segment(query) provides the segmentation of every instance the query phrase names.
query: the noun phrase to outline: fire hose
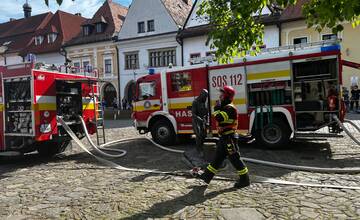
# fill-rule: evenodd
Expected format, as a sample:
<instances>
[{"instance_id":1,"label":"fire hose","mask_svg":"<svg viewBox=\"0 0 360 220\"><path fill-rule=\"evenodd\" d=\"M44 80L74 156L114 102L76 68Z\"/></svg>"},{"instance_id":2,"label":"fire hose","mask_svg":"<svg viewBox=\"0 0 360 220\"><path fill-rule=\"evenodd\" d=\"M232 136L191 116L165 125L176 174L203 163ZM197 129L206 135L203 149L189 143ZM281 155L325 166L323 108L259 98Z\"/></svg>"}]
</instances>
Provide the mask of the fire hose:
<instances>
[{"instance_id":1,"label":"fire hose","mask_svg":"<svg viewBox=\"0 0 360 220\"><path fill-rule=\"evenodd\" d=\"M126 171L150 173L168 175L174 175L179 176L190 177L190 173L183 171L172 172L170 171L166 172L162 171L145 169L129 168L125 167L113 162L98 156L89 151L67 124L65 122L62 118L58 116L57 119L64 128L73 140L86 152L92 156L99 161L115 169ZM183 153L184 151L174 149L162 146L156 143L148 137L143 137L133 138L118 140L104 144L98 147L92 141L88 133L83 119L79 116L81 121L88 141L95 150L97 152L102 155L107 157L118 158L124 156L127 152L123 150L118 150L106 148L105 147L119 143L135 140L144 139L148 140L156 146L164 150L177 153ZM244 161L270 166L295 170L316 172L339 173L360 173L360 168L322 168L284 164L266 161L259 160L250 158L242 158ZM289 185L332 188L351 189L355 189L359 190L360 187L345 186L333 185L326 185L307 183L301 183L293 182L258 176L252 176L252 181L262 183L267 183ZM104 150L109 151L114 151L121 153L117 155L114 155L103 152ZM216 177L216 179L221 180L231 180L230 178L224 177Z\"/></svg>"}]
</instances>

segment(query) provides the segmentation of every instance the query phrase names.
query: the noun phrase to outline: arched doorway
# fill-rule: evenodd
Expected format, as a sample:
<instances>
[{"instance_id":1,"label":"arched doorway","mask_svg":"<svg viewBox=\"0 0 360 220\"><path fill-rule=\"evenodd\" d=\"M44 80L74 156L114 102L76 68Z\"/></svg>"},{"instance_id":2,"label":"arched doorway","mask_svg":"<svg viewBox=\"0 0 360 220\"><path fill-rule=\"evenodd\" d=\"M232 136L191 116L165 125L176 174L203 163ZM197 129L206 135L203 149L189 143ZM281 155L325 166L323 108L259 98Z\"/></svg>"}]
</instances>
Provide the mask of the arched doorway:
<instances>
[{"instance_id":1,"label":"arched doorway","mask_svg":"<svg viewBox=\"0 0 360 220\"><path fill-rule=\"evenodd\" d=\"M125 87L124 92L124 98L128 101L133 101L135 97L136 83L134 80L130 80L132 81L129 81Z\"/></svg>"},{"instance_id":2,"label":"arched doorway","mask_svg":"<svg viewBox=\"0 0 360 220\"><path fill-rule=\"evenodd\" d=\"M110 83L108 83L104 85L103 90L103 100L105 101L106 105L106 107L113 107L114 100L117 101L117 96L115 87Z\"/></svg>"}]
</instances>

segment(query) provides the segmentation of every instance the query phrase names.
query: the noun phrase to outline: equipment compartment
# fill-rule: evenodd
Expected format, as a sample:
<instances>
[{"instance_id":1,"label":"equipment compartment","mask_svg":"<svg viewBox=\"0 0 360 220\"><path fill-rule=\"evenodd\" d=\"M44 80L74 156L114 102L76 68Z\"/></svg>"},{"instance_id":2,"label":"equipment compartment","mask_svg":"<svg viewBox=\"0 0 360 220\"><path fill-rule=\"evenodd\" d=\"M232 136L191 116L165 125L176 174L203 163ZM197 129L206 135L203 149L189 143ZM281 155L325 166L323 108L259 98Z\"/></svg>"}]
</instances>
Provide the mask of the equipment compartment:
<instances>
[{"instance_id":1,"label":"equipment compartment","mask_svg":"<svg viewBox=\"0 0 360 220\"><path fill-rule=\"evenodd\" d=\"M78 116L83 114L82 113L82 95L81 91L82 91L80 82L62 81L58 80L57 82L56 80L56 96L57 114L58 116L62 116L65 121L78 121Z\"/></svg>"},{"instance_id":2,"label":"equipment compartment","mask_svg":"<svg viewBox=\"0 0 360 220\"><path fill-rule=\"evenodd\" d=\"M5 130L6 134L13 135L17 135L21 134L28 135L33 135L33 122L31 106L32 105L31 92L31 87L30 85L31 81L31 77L22 77L18 78L6 79L4 80L5 106Z\"/></svg>"}]
</instances>

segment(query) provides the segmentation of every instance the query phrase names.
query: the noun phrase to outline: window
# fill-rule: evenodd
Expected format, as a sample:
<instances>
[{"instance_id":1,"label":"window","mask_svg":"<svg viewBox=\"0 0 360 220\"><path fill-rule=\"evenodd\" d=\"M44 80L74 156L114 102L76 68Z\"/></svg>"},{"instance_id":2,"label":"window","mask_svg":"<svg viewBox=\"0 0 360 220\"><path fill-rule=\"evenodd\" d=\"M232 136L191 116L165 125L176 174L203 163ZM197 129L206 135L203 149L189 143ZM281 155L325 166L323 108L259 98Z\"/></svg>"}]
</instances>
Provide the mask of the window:
<instances>
[{"instance_id":1,"label":"window","mask_svg":"<svg viewBox=\"0 0 360 220\"><path fill-rule=\"evenodd\" d=\"M44 39L44 37L42 36L36 36L35 39L35 45L38 45L42 44L42 43Z\"/></svg>"},{"instance_id":2,"label":"window","mask_svg":"<svg viewBox=\"0 0 360 220\"><path fill-rule=\"evenodd\" d=\"M139 69L139 62L138 53L136 52L132 53L129 53L125 54L125 69Z\"/></svg>"},{"instance_id":3,"label":"window","mask_svg":"<svg viewBox=\"0 0 360 220\"><path fill-rule=\"evenodd\" d=\"M54 43L57 37L57 34L55 33L51 33L49 34L48 35L48 43Z\"/></svg>"},{"instance_id":4,"label":"window","mask_svg":"<svg viewBox=\"0 0 360 220\"><path fill-rule=\"evenodd\" d=\"M300 44L307 43L307 37L301 37L299 38L294 38L293 41L294 46L296 44Z\"/></svg>"},{"instance_id":5,"label":"window","mask_svg":"<svg viewBox=\"0 0 360 220\"><path fill-rule=\"evenodd\" d=\"M149 52L149 63L150 67L164 67L169 65L170 63L175 66L176 64L176 50L175 48L172 48L168 49L163 49Z\"/></svg>"},{"instance_id":6,"label":"window","mask_svg":"<svg viewBox=\"0 0 360 220\"><path fill-rule=\"evenodd\" d=\"M145 31L145 23L143 22L138 22L138 33L144 33Z\"/></svg>"},{"instance_id":7,"label":"window","mask_svg":"<svg viewBox=\"0 0 360 220\"><path fill-rule=\"evenodd\" d=\"M96 32L98 33L102 33L103 31L103 24L101 23L97 23L96 26Z\"/></svg>"},{"instance_id":8,"label":"window","mask_svg":"<svg viewBox=\"0 0 360 220\"><path fill-rule=\"evenodd\" d=\"M83 35L86 36L90 35L90 26L83 26Z\"/></svg>"},{"instance_id":9,"label":"window","mask_svg":"<svg viewBox=\"0 0 360 220\"><path fill-rule=\"evenodd\" d=\"M73 63L74 69L74 71L77 73L81 72L80 71L80 62L75 62Z\"/></svg>"},{"instance_id":10,"label":"window","mask_svg":"<svg viewBox=\"0 0 360 220\"><path fill-rule=\"evenodd\" d=\"M104 62L105 71L105 75L111 75L112 71L112 59L108 58L109 59L105 59Z\"/></svg>"},{"instance_id":11,"label":"window","mask_svg":"<svg viewBox=\"0 0 360 220\"><path fill-rule=\"evenodd\" d=\"M91 72L91 66L89 61L83 61L83 68L84 72Z\"/></svg>"},{"instance_id":12,"label":"window","mask_svg":"<svg viewBox=\"0 0 360 220\"><path fill-rule=\"evenodd\" d=\"M150 32L155 31L154 20L148 20L147 23L147 31Z\"/></svg>"},{"instance_id":13,"label":"window","mask_svg":"<svg viewBox=\"0 0 360 220\"><path fill-rule=\"evenodd\" d=\"M147 99L156 95L156 86L155 82L141 82L143 83L139 83L139 95L138 99L141 100Z\"/></svg>"},{"instance_id":14,"label":"window","mask_svg":"<svg viewBox=\"0 0 360 220\"><path fill-rule=\"evenodd\" d=\"M322 40L336 40L337 38L337 34L326 34L322 35Z\"/></svg>"},{"instance_id":15,"label":"window","mask_svg":"<svg viewBox=\"0 0 360 220\"><path fill-rule=\"evenodd\" d=\"M184 72L182 73L172 73L171 76L171 85L172 91L178 92L182 92L191 91L192 89L191 81L191 77L190 73Z\"/></svg>"},{"instance_id":16,"label":"window","mask_svg":"<svg viewBox=\"0 0 360 220\"><path fill-rule=\"evenodd\" d=\"M197 60L196 58L200 58L201 56L201 54L199 53L193 53L195 54L190 54L190 64L193 65L199 62Z\"/></svg>"}]
</instances>

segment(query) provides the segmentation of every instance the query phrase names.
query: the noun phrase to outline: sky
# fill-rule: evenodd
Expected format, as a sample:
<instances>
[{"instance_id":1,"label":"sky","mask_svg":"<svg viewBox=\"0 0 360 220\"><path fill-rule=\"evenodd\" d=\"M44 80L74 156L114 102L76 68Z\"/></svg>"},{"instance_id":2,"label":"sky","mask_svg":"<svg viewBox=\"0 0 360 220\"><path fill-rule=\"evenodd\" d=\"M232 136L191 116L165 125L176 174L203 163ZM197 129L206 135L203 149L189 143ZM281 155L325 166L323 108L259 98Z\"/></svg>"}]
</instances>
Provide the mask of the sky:
<instances>
[{"instance_id":1,"label":"sky","mask_svg":"<svg viewBox=\"0 0 360 220\"><path fill-rule=\"evenodd\" d=\"M61 6L57 5L56 0L49 0L49 7L47 7L44 0L28 0L28 2L32 8L32 15L44 13L50 11L55 12L59 9L71 13L81 13L83 17L91 18L92 16L103 3L106 0L75 0L74 2L71 0L64 0ZM7 22L11 18L19 19L24 17L22 5L27 1L25 0L1 0L0 15L0 23ZM113 2L116 2L125 6L128 6L131 2L131 0L113 0Z\"/></svg>"}]
</instances>

